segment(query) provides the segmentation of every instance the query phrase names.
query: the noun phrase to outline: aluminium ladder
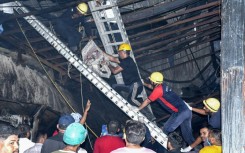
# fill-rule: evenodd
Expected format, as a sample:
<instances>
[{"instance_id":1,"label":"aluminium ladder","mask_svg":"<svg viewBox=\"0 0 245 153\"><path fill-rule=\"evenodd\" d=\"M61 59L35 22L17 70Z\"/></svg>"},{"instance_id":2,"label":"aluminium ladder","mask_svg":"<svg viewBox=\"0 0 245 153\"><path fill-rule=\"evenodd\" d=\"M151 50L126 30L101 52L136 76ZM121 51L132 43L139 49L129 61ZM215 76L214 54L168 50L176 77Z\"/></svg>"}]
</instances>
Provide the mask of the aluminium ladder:
<instances>
[{"instance_id":1,"label":"aluminium ladder","mask_svg":"<svg viewBox=\"0 0 245 153\"><path fill-rule=\"evenodd\" d=\"M163 133L161 129L147 119L143 114L138 111L135 111L128 102L113 89L111 88L109 84L108 84L95 73L74 54L64 43L60 40L34 16L30 15L23 18L43 37L65 58L83 75L93 84L107 97L125 113L131 118L135 120L137 120L139 116L141 116L145 124L149 129L151 133L151 136L157 141L164 147L166 148L168 139L166 135ZM14 8L19 14L28 13L29 13L28 9L25 8L20 2L16 1L15 2Z\"/></svg>"},{"instance_id":2,"label":"aluminium ladder","mask_svg":"<svg viewBox=\"0 0 245 153\"><path fill-rule=\"evenodd\" d=\"M115 11L119 11L117 7L114 2L115 1L110 0L109 5L105 5L99 4L95 1L90 1L88 2L93 18L99 33L102 42L106 53L110 55L114 55L116 50L117 46L123 43L129 43L128 38L127 40L127 35L125 30L123 24L120 24L120 16L115 16L111 18L108 17L107 12L111 13L112 17L117 12ZM115 77L117 84L124 84L123 78L121 73L115 75ZM120 41L116 40L115 36L117 35L121 35ZM113 24L115 25L117 24L118 26L115 31L115 28L113 28ZM118 65L112 62L113 63L110 63L114 66Z\"/></svg>"},{"instance_id":3,"label":"aluminium ladder","mask_svg":"<svg viewBox=\"0 0 245 153\"><path fill-rule=\"evenodd\" d=\"M106 0L105 4L102 3L100 4L95 0L88 2L93 18L99 33L102 42L106 52L107 53L111 55L115 54L116 51L119 45L123 43L127 43L130 44L128 36L121 17L120 11L117 5L117 0ZM151 120L155 119L150 105L149 105L144 109L143 113L146 112ZM121 73L118 74L114 76L117 82L117 84L124 84L123 79ZM131 51L130 54L131 58L133 59L136 64L137 69L139 74L140 75L136 61L134 57L133 51ZM142 98L143 96L142 100L147 98L147 96L146 92L143 86ZM141 104L140 103L136 101L135 104L139 106ZM114 66L116 66L116 64L114 63L110 63Z\"/></svg>"}]
</instances>

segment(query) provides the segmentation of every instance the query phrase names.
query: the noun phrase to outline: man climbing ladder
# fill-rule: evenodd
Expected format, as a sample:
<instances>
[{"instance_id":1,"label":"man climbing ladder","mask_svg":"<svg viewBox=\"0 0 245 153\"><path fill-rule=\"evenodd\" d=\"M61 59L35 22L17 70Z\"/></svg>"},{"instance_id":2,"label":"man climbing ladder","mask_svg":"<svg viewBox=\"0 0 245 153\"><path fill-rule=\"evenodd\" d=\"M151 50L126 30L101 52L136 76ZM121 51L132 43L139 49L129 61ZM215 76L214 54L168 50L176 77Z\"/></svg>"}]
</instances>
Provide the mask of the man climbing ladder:
<instances>
[{"instance_id":1,"label":"man climbing ladder","mask_svg":"<svg viewBox=\"0 0 245 153\"><path fill-rule=\"evenodd\" d=\"M114 89L119 93L123 91L128 93L128 96L124 98L126 98L128 102L135 106L139 106L143 100L141 98L137 98L139 94L141 94L143 90L143 85L140 78L137 68L136 64L132 58L130 57L131 47L128 43L124 43L119 46L118 50L119 58L117 58L108 54L106 54L111 62L113 62L119 64L115 67L111 65L109 65L110 71L114 74L122 73L124 84L113 84L112 87ZM149 120L153 120L155 118L154 117L150 111L147 108L142 111L149 119Z\"/></svg>"}]
</instances>

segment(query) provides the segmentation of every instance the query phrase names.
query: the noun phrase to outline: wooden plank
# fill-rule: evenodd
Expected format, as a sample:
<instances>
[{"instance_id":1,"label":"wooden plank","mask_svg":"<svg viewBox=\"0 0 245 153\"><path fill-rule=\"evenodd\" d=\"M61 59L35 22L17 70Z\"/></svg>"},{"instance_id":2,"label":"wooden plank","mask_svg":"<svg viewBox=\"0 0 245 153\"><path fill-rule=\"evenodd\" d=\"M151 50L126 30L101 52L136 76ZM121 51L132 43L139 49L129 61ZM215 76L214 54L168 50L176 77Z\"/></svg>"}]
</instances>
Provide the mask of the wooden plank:
<instances>
[{"instance_id":1,"label":"wooden plank","mask_svg":"<svg viewBox=\"0 0 245 153\"><path fill-rule=\"evenodd\" d=\"M47 41L42 37L39 37L35 38L31 38L30 37L29 42L32 43L43 41ZM19 43L24 44L26 43L26 40L23 40L23 41Z\"/></svg>"},{"instance_id":2,"label":"wooden plank","mask_svg":"<svg viewBox=\"0 0 245 153\"><path fill-rule=\"evenodd\" d=\"M65 58L61 55L59 54L55 56L53 56L48 58L48 57L45 58L47 61L54 60L62 58Z\"/></svg>"},{"instance_id":3,"label":"wooden plank","mask_svg":"<svg viewBox=\"0 0 245 153\"><path fill-rule=\"evenodd\" d=\"M245 12L245 5L244 0L223 0L222 11L222 23L221 62L221 72L222 76L221 83L221 91L222 113L222 147L223 153L245 153L245 74L245 49L244 44L245 36L244 38L245 28L245 20L244 16Z\"/></svg>"},{"instance_id":4,"label":"wooden plank","mask_svg":"<svg viewBox=\"0 0 245 153\"><path fill-rule=\"evenodd\" d=\"M48 47L40 49L36 49L35 53L40 53L52 50L53 50L55 49L51 46L49 47Z\"/></svg>"}]
</instances>

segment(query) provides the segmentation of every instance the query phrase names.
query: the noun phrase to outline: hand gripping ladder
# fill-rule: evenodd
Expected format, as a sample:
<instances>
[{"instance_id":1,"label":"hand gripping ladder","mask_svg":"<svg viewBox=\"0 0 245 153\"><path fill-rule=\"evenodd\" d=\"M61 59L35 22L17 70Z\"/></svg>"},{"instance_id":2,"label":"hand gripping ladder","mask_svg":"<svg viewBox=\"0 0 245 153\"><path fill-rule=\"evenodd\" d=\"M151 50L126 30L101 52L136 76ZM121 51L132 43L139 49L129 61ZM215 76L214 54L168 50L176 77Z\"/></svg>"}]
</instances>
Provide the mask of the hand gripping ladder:
<instances>
[{"instance_id":1,"label":"hand gripping ladder","mask_svg":"<svg viewBox=\"0 0 245 153\"><path fill-rule=\"evenodd\" d=\"M151 132L151 136L163 146L166 148L167 144L167 136L163 133L161 129L154 124L149 121L145 116L138 111L133 110L130 104L103 80L86 65L62 42L47 28L35 17L35 16L32 15L24 17L24 18L33 28L51 44L58 52L62 55L80 72L93 84L106 96L115 104L125 113L131 118L135 120L137 120L139 116L142 116L144 122L147 126ZM29 12L26 8L22 6L22 4L17 1L15 1L15 6L13 6L16 11L20 14L26 13L30 13Z\"/></svg>"},{"instance_id":2,"label":"hand gripping ladder","mask_svg":"<svg viewBox=\"0 0 245 153\"><path fill-rule=\"evenodd\" d=\"M119 44L126 43L130 44L126 30L123 23L119 9L117 5L116 0L107 0L105 5L96 2L96 0L94 0L88 2L91 12L93 17L101 39L106 52L111 55L115 54L114 50L117 50ZM118 84L124 84L123 79L121 73L120 73L116 75L115 76L116 80ZM150 105L148 106L147 106L149 113L151 113L150 117L153 119L155 118L151 109ZM144 88L142 95L143 99L147 99L147 95ZM132 52L131 50L130 55L134 61L136 63L136 61L134 57L133 50ZM112 66L116 66L115 62L110 64L115 64ZM139 72L137 64L136 64L137 68L138 72ZM138 105L140 104L135 104Z\"/></svg>"}]
</instances>

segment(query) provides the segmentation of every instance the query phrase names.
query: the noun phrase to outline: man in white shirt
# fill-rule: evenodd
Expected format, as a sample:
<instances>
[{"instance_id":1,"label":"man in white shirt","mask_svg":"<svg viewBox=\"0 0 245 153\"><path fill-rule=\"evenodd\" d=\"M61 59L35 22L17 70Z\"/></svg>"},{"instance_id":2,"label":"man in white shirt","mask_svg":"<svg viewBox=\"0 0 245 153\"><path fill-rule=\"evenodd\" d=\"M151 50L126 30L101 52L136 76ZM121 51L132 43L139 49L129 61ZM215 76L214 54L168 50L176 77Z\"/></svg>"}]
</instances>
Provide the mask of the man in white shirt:
<instances>
[{"instance_id":1,"label":"man in white shirt","mask_svg":"<svg viewBox=\"0 0 245 153\"><path fill-rule=\"evenodd\" d=\"M24 151L34 146L36 144L29 139L31 135L30 130L30 126L25 124L22 124L21 126L20 124L18 128L20 132L19 137L20 137L19 140L19 153L24 153Z\"/></svg>"},{"instance_id":2,"label":"man in white shirt","mask_svg":"<svg viewBox=\"0 0 245 153\"><path fill-rule=\"evenodd\" d=\"M23 152L26 153L40 153L41 151L42 146L45 141L47 138L47 134L45 133L38 133L37 138L37 140L34 146L30 148Z\"/></svg>"},{"instance_id":3,"label":"man in white shirt","mask_svg":"<svg viewBox=\"0 0 245 153\"><path fill-rule=\"evenodd\" d=\"M146 129L143 123L141 123L138 121L130 120L126 122L125 131L124 135L126 143L126 147L120 148L113 151L110 153L156 153L156 152L150 149L144 148L146 147L141 147L140 144L144 141L145 137Z\"/></svg>"}]
</instances>

